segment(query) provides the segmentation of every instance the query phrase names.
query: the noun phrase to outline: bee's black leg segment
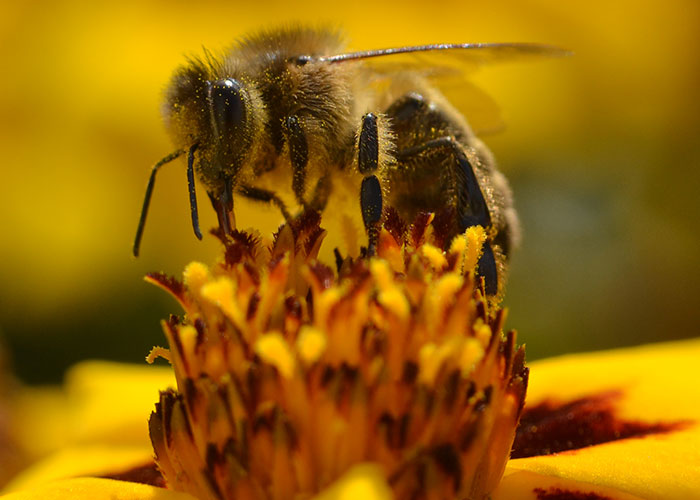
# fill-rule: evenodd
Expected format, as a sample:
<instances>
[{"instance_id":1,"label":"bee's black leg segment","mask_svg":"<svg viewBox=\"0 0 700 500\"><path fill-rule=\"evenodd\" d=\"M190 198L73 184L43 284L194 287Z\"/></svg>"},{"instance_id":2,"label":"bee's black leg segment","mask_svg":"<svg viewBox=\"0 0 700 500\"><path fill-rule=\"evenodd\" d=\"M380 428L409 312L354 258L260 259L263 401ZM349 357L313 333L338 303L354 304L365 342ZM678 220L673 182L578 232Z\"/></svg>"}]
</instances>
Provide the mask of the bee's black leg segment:
<instances>
[{"instance_id":1,"label":"bee's black leg segment","mask_svg":"<svg viewBox=\"0 0 700 500\"><path fill-rule=\"evenodd\" d=\"M147 186L136 234L132 250L135 257L139 256L140 243L142 238L146 220L152 194L154 187L156 174L160 167L170 162L184 154L185 150L179 150L170 154L156 163L152 169Z\"/></svg>"},{"instance_id":2,"label":"bee's black leg segment","mask_svg":"<svg viewBox=\"0 0 700 500\"><path fill-rule=\"evenodd\" d=\"M379 137L377 122L377 116L372 113L368 113L363 117L358 144L358 168L361 173L367 175L376 171L379 163Z\"/></svg>"},{"instance_id":3,"label":"bee's black leg segment","mask_svg":"<svg viewBox=\"0 0 700 500\"><path fill-rule=\"evenodd\" d=\"M379 234L379 223L381 219L383 200L381 187L379 181L375 175L371 175L363 179L361 187L360 200L363 222L369 238L368 251L368 255L374 255Z\"/></svg>"},{"instance_id":4,"label":"bee's black leg segment","mask_svg":"<svg viewBox=\"0 0 700 500\"><path fill-rule=\"evenodd\" d=\"M456 178L461 192L466 192L466 201L463 196L458 196L458 212L460 215L460 225L462 230L476 225L480 225L486 230L491 224L491 219L489 210L485 199L475 174L474 169L464 151L457 144L454 140L451 143L455 152L457 163Z\"/></svg>"},{"instance_id":5,"label":"bee's black leg segment","mask_svg":"<svg viewBox=\"0 0 700 500\"><path fill-rule=\"evenodd\" d=\"M284 127L290 155L290 159L293 171L292 189L299 203L305 205L304 198L305 190L306 168L308 161L308 146L306 137L297 116L290 116L285 119Z\"/></svg>"},{"instance_id":6,"label":"bee's black leg segment","mask_svg":"<svg viewBox=\"0 0 700 500\"><path fill-rule=\"evenodd\" d=\"M363 116L357 144L358 171L365 176L361 184L360 202L363 221L368 237L368 255L374 255L379 234L379 224L382 215L383 197L380 182L375 173L379 168L379 133L377 116L372 113L368 113Z\"/></svg>"},{"instance_id":7,"label":"bee's black leg segment","mask_svg":"<svg viewBox=\"0 0 700 500\"><path fill-rule=\"evenodd\" d=\"M478 275L484 277L485 291L487 295L496 295L498 292L498 270L494 254L491 246L489 242L485 242L482 250L482 254L478 262Z\"/></svg>"},{"instance_id":8,"label":"bee's black leg segment","mask_svg":"<svg viewBox=\"0 0 700 500\"><path fill-rule=\"evenodd\" d=\"M281 198L271 191L247 185L237 185L236 192L247 198L258 201L271 203L278 207L286 221L291 221L292 217Z\"/></svg>"},{"instance_id":9,"label":"bee's black leg segment","mask_svg":"<svg viewBox=\"0 0 700 500\"><path fill-rule=\"evenodd\" d=\"M196 144L189 149L188 156L187 175L190 206L193 229L196 237L201 240L202 236L199 225L196 194L193 164L194 166L194 153L197 148Z\"/></svg>"}]
</instances>

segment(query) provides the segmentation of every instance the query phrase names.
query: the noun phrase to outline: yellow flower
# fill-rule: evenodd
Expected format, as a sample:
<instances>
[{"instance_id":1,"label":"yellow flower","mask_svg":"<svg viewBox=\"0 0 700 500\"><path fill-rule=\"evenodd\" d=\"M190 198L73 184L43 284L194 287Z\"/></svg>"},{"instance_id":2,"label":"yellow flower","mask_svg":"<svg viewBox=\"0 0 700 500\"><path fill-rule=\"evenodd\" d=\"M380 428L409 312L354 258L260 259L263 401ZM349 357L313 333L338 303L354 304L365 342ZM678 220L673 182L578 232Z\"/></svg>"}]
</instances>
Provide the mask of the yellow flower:
<instances>
[{"instance_id":1,"label":"yellow flower","mask_svg":"<svg viewBox=\"0 0 700 500\"><path fill-rule=\"evenodd\" d=\"M407 228L390 215L380 237L376 258L356 260L337 256L336 271L315 260L324 234L318 217L309 213L279 231L271 242L241 232L224 239L225 255L217 265L189 264L181 281L155 274L148 279L173 293L187 316L162 323L170 348L154 348L147 360L162 356L173 364L176 388L172 388L172 375L155 367L121 370L113 365L84 365L75 369L68 386L74 402L60 420L71 426L62 449L17 477L8 487L7 499L52 498L151 498L174 499L315 498L325 500L345 498L490 498L495 499L700 498L700 405L692 396L699 379L692 362L700 356L700 340L533 363L527 407L522 411L529 371L524 366L524 350L515 348L515 333L501 331L504 314L495 298L486 296L475 272L485 232L472 227L444 252L438 249L446 239L427 215ZM148 425L156 462L144 434L150 394L167 385Z\"/></svg>"},{"instance_id":2,"label":"yellow flower","mask_svg":"<svg viewBox=\"0 0 700 500\"><path fill-rule=\"evenodd\" d=\"M622 422L672 426L670 430L612 441L566 452L511 460L492 499L531 499L544 498L559 491L576 492L580 495L560 498L597 499L584 494L596 493L599 498L622 499L700 499L700 408L696 397L700 375L694 367L700 356L700 339L587 354L572 355L530 363L531 375L527 408L537 408L544 400L560 406L582 398L618 393L611 401L614 416ZM193 500L192 496L144 484L137 484L135 475L129 476L128 471L143 470L153 466L152 452L144 432L141 437L130 436L131 444L121 445L117 441L73 443L22 473L5 489L7 500L42 499L124 499ZM169 384L170 370L155 367L145 368L107 363L88 363L75 368L66 392L75 393L75 386L87 386L84 393L70 403L78 407L95 406L95 412L73 411L74 418L91 420L73 422L75 429L86 423L97 429L102 421L101 435L119 437L119 429L145 427L145 416L152 408L152 401L124 399L115 404L105 404L104 392L97 387L103 380L110 381L122 371L125 379L124 390L154 395ZM360 466L348 481L340 481L323 494L323 500L352 497L342 488L368 487L379 496L386 486L370 466ZM122 477L127 481L101 479L107 476ZM134 455L128 458L128 447L134 450Z\"/></svg>"}]
</instances>

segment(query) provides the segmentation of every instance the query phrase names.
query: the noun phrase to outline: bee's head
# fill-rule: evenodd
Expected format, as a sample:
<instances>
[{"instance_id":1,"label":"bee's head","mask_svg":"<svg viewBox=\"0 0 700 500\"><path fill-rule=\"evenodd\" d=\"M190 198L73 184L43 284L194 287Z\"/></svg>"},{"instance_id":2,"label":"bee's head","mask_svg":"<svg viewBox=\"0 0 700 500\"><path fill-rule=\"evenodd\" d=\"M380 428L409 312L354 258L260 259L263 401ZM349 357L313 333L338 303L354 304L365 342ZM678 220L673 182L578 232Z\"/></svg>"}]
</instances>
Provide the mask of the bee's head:
<instances>
[{"instance_id":1,"label":"bee's head","mask_svg":"<svg viewBox=\"0 0 700 500\"><path fill-rule=\"evenodd\" d=\"M208 56L207 60L195 59L177 70L167 91L163 110L166 126L179 150L189 151L188 174L190 181L190 199L196 235L198 234L195 196L193 184L193 171L197 172L200 180L205 186L219 218L220 227L227 233L232 225L232 192L238 181L242 168L246 163L254 161L252 151L263 121L262 106L254 104L260 101L256 89L242 78L237 77L230 71L226 71L220 63Z\"/></svg>"},{"instance_id":2,"label":"bee's head","mask_svg":"<svg viewBox=\"0 0 700 500\"><path fill-rule=\"evenodd\" d=\"M167 126L179 148L184 149L197 145L195 168L211 196L219 196L226 183L234 183L242 167L249 159L251 147L257 135L259 121L254 104L256 91L234 76L221 76L224 72L212 63L197 60L191 62L177 71L167 92L164 113Z\"/></svg>"}]
</instances>

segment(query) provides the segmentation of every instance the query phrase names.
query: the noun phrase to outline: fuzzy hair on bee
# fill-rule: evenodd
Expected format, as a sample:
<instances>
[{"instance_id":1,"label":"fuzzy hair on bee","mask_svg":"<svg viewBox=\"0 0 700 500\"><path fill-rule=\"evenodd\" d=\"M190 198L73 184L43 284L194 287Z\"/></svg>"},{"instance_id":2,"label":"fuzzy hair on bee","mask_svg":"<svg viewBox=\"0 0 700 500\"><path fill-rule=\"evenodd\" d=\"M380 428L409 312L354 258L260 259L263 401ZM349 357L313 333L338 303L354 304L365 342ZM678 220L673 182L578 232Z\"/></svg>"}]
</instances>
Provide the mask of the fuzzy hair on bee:
<instances>
[{"instance_id":1,"label":"fuzzy hair on bee","mask_svg":"<svg viewBox=\"0 0 700 500\"><path fill-rule=\"evenodd\" d=\"M287 28L246 37L219 56L206 51L203 57L192 58L176 70L167 90L163 107L164 123L177 149L152 168L132 253L137 256L156 175L161 165L186 155L192 224L196 236L201 239L195 190L195 178L205 187L224 235L230 234L236 227L233 211L235 196L275 205L288 222L301 211L310 209L323 212L334 192L353 191L367 237L366 255L375 253L380 224L388 206L406 220L413 220L419 212L450 212L450 234L454 236L477 224L485 228L488 237L478 266L488 295L496 295L503 289L510 252L518 240L519 228L508 182L498 170L490 152L474 133L464 117L450 104L434 83L435 67L477 65L515 57L563 54L562 50L539 44L436 44L344 53L344 39L335 31L304 28ZM281 194L291 188L293 208ZM453 62L436 61L445 55L451 56ZM424 64L433 57L436 65Z\"/></svg>"}]
</instances>

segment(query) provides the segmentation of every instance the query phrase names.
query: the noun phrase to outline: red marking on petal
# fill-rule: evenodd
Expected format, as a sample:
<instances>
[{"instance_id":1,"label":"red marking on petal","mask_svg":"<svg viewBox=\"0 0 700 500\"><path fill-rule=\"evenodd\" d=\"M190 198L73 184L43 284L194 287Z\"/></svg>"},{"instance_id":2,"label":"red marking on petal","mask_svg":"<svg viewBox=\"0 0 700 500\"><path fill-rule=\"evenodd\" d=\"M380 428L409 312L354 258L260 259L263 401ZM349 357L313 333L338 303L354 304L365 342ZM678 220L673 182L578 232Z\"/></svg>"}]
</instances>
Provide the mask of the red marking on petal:
<instances>
[{"instance_id":1,"label":"red marking on petal","mask_svg":"<svg viewBox=\"0 0 700 500\"><path fill-rule=\"evenodd\" d=\"M165 480L154 462L149 462L149 463L129 469L125 471L101 476L103 478L138 483L164 488L166 487Z\"/></svg>"},{"instance_id":2,"label":"red marking on petal","mask_svg":"<svg viewBox=\"0 0 700 500\"><path fill-rule=\"evenodd\" d=\"M401 218L396 210L392 207L387 207L384 212L384 228L388 231L395 241L397 245L402 246L404 243L407 230L407 225Z\"/></svg>"},{"instance_id":3,"label":"red marking on petal","mask_svg":"<svg viewBox=\"0 0 700 500\"><path fill-rule=\"evenodd\" d=\"M211 232L225 245L224 259L227 266L232 267L247 258L253 260L255 259L256 249L259 242L257 238L253 235L242 231L235 230L227 237L220 228Z\"/></svg>"},{"instance_id":4,"label":"red marking on petal","mask_svg":"<svg viewBox=\"0 0 700 500\"><path fill-rule=\"evenodd\" d=\"M425 232L431 220L431 213L421 212L416 217L413 223L410 228L410 237L412 245L416 248L424 242Z\"/></svg>"},{"instance_id":5,"label":"red marking on petal","mask_svg":"<svg viewBox=\"0 0 700 500\"><path fill-rule=\"evenodd\" d=\"M309 269L317 281L319 287L325 290L331 287L335 279L335 276L331 268L319 262L315 261L309 265Z\"/></svg>"},{"instance_id":6,"label":"red marking on petal","mask_svg":"<svg viewBox=\"0 0 700 500\"><path fill-rule=\"evenodd\" d=\"M184 299L185 289L183 283L177 278L158 272L150 272L145 276L146 281L156 285L168 292L180 303L184 303Z\"/></svg>"},{"instance_id":7,"label":"red marking on petal","mask_svg":"<svg viewBox=\"0 0 700 500\"><path fill-rule=\"evenodd\" d=\"M304 255L306 256L310 255L315 245L318 243L320 244L319 239L325 236L325 231L319 226L312 230L307 238L304 243Z\"/></svg>"},{"instance_id":8,"label":"red marking on petal","mask_svg":"<svg viewBox=\"0 0 700 500\"><path fill-rule=\"evenodd\" d=\"M434 220L432 221L434 245L435 246L442 249L447 249L453 237L457 234L456 211L452 205L438 210L435 214Z\"/></svg>"},{"instance_id":9,"label":"red marking on petal","mask_svg":"<svg viewBox=\"0 0 700 500\"><path fill-rule=\"evenodd\" d=\"M524 409L514 442L511 458L520 458L544 455L583 448L617 440L632 438L641 438L649 435L673 432L687 427L691 423L687 421L650 423L623 420L616 415L614 404L622 395L622 391L612 391L565 402L545 401L535 406Z\"/></svg>"},{"instance_id":10,"label":"red marking on petal","mask_svg":"<svg viewBox=\"0 0 700 500\"><path fill-rule=\"evenodd\" d=\"M302 233L313 233L316 229L320 227L321 219L321 214L315 210L307 209L299 216L290 222L290 226L294 234L295 238L299 239Z\"/></svg>"},{"instance_id":11,"label":"red marking on petal","mask_svg":"<svg viewBox=\"0 0 700 500\"><path fill-rule=\"evenodd\" d=\"M575 491L576 490L566 490L558 488L550 488L546 490L540 488L536 488L532 491L537 495L537 500L612 500L607 496L603 496L596 493Z\"/></svg>"}]
</instances>

